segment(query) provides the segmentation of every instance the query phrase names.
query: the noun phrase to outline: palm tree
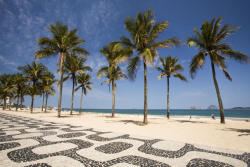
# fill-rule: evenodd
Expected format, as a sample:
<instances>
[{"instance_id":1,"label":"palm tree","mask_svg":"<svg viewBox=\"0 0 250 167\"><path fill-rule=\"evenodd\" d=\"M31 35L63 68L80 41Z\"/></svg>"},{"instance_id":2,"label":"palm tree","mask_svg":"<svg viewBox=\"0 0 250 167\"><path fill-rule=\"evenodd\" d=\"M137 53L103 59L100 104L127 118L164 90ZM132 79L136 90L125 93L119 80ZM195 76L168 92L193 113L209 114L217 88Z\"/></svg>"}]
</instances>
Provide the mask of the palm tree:
<instances>
[{"instance_id":1,"label":"palm tree","mask_svg":"<svg viewBox=\"0 0 250 167\"><path fill-rule=\"evenodd\" d=\"M31 93L30 91L31 99L31 104L30 109L31 113L33 112L34 96L41 93L40 92L41 85L40 81L42 77L44 72L47 72L47 67L45 66L41 63L37 63L34 61L30 64L26 64L25 66L21 66L17 68L22 71L26 76L31 84Z\"/></svg>"},{"instance_id":2,"label":"palm tree","mask_svg":"<svg viewBox=\"0 0 250 167\"><path fill-rule=\"evenodd\" d=\"M75 87L76 83L77 85L76 78L77 73L84 73L84 71L92 71L91 67L84 65L84 64L86 61L86 59L82 57L78 57L78 56L74 54L70 54L72 55L66 56L66 60L64 64L64 73L65 71L68 75L64 78L64 81L71 77L72 81L72 95L71 108L70 115L74 114L73 113L74 97Z\"/></svg>"},{"instance_id":3,"label":"palm tree","mask_svg":"<svg viewBox=\"0 0 250 167\"><path fill-rule=\"evenodd\" d=\"M181 79L179 80L187 81L187 80L184 76L179 73L179 71L183 71L184 69L182 65L181 64L177 64L178 60L178 58L176 57L172 58L171 56L167 56L164 61L164 58L160 57L161 65L161 67L157 66L156 67L157 70L160 71L161 74L157 77L160 79L164 77L167 77L167 117L169 120L169 113L170 115L169 106L169 80L171 76L175 77Z\"/></svg>"},{"instance_id":4,"label":"palm tree","mask_svg":"<svg viewBox=\"0 0 250 167\"><path fill-rule=\"evenodd\" d=\"M87 94L87 90L90 91L92 90L91 87L93 84L94 83L90 82L91 76L89 74L81 73L77 76L77 83L80 85L74 90L76 91L81 88L82 88L81 97L80 103L80 107L79 114L81 114L82 106L83 93L85 95Z\"/></svg>"},{"instance_id":5,"label":"palm tree","mask_svg":"<svg viewBox=\"0 0 250 167\"><path fill-rule=\"evenodd\" d=\"M4 101L3 108L4 111L7 107L7 103L6 102L8 97L9 99L9 108L10 110L11 100L13 98L15 91L16 93L16 88L14 84L14 79L13 75L7 74L2 74L0 77L0 87L1 97Z\"/></svg>"},{"instance_id":6,"label":"palm tree","mask_svg":"<svg viewBox=\"0 0 250 167\"><path fill-rule=\"evenodd\" d=\"M22 93L22 91L23 93L26 86L27 78L22 75L24 74L18 73L14 75L14 83L17 90L16 92L18 93L16 95L17 99L16 110L17 112L19 105L19 101L23 98L21 97Z\"/></svg>"},{"instance_id":7,"label":"palm tree","mask_svg":"<svg viewBox=\"0 0 250 167\"><path fill-rule=\"evenodd\" d=\"M80 47L80 44L84 43L85 41L77 36L77 29L74 29L70 31L68 31L68 26L63 24L59 22L55 23L57 24L52 24L48 27L47 27L52 34L52 38L45 37L41 38L38 39L38 44L40 48L36 53L35 57L38 58L53 56L60 54L59 55L59 63L58 61L60 75L61 75L60 83L58 109L58 117L60 117L61 111L62 92L63 82L63 68L64 60L66 56L69 52L73 52L78 54L87 55L88 55L88 51L86 50L82 47Z\"/></svg>"},{"instance_id":8,"label":"palm tree","mask_svg":"<svg viewBox=\"0 0 250 167\"><path fill-rule=\"evenodd\" d=\"M228 24L224 25L221 29L221 24L222 18L218 18L216 21L214 17L211 22L205 20L200 29L200 33L195 27L194 31L195 35L186 39L189 46L196 46L199 50L198 54L194 56L190 64L190 74L193 79L198 67L202 68L205 62L205 57L209 56L211 63L212 72L214 84L216 90L220 111L221 123L225 123L223 105L218 85L216 78L215 67L216 64L222 70L227 78L232 82L232 78L226 70L226 64L225 60L228 58L231 58L237 61L242 62L248 62L248 56L240 52L232 50L232 49L229 43L223 43L224 40L231 34L236 31L240 27L233 27Z\"/></svg>"},{"instance_id":9,"label":"palm tree","mask_svg":"<svg viewBox=\"0 0 250 167\"><path fill-rule=\"evenodd\" d=\"M107 66L106 66L104 67L103 67L98 71L97 76L98 78L103 77L108 79L101 83L102 84L107 83L109 87L109 91L110 89L110 85L112 85L112 117L114 117L115 111L115 92L117 85L116 87L116 82L114 81L119 80L120 80L124 78L128 78L126 74L122 71L120 67L118 66L112 68Z\"/></svg>"},{"instance_id":10,"label":"palm tree","mask_svg":"<svg viewBox=\"0 0 250 167\"><path fill-rule=\"evenodd\" d=\"M167 40L156 42L156 40L163 31L167 29L168 23L167 21L160 22L156 22L152 13L152 9L148 9L147 12L143 13L139 12L136 18L132 17L128 17L125 22L125 26L130 35L131 39L122 35L121 39L121 43L128 48L132 49L136 53L135 56L130 59L128 67L129 76L132 80L135 78L137 69L140 64L140 59L142 60L144 67L144 118L143 123L146 124L148 123L147 116L147 65L151 65L154 60L157 56L157 48L169 48L172 46L176 46L182 42L175 37Z\"/></svg>"},{"instance_id":11,"label":"palm tree","mask_svg":"<svg viewBox=\"0 0 250 167\"><path fill-rule=\"evenodd\" d=\"M43 104L42 108L46 109L44 111L45 113L47 110L47 106L48 96L50 95L54 95L55 93L55 91L53 87L53 84L57 82L57 80L55 80L55 78L54 74L50 72L46 72L42 77L42 88L43 100ZM45 98L45 107L44 104L44 96ZM43 111L43 109L41 110Z\"/></svg>"}]
</instances>

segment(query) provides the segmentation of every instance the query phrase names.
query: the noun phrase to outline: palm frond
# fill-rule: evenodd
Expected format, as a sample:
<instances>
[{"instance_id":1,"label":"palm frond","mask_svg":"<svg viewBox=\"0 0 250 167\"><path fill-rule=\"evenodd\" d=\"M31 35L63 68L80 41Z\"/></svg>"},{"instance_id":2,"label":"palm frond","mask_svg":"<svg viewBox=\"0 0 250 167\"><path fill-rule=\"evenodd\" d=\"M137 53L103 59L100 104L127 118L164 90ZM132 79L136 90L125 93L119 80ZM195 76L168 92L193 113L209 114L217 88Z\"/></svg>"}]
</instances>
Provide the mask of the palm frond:
<instances>
[{"instance_id":1,"label":"palm frond","mask_svg":"<svg viewBox=\"0 0 250 167\"><path fill-rule=\"evenodd\" d=\"M129 65L127 67L129 79L134 80L135 76L136 78L136 73L138 68L140 65L140 57L138 56L135 57L129 60Z\"/></svg>"},{"instance_id":2,"label":"palm frond","mask_svg":"<svg viewBox=\"0 0 250 167\"><path fill-rule=\"evenodd\" d=\"M200 52L192 58L190 65L189 64L190 70L191 78L194 78L195 74L197 71L198 67L202 68L202 67L205 62L205 55L201 52Z\"/></svg>"}]
</instances>

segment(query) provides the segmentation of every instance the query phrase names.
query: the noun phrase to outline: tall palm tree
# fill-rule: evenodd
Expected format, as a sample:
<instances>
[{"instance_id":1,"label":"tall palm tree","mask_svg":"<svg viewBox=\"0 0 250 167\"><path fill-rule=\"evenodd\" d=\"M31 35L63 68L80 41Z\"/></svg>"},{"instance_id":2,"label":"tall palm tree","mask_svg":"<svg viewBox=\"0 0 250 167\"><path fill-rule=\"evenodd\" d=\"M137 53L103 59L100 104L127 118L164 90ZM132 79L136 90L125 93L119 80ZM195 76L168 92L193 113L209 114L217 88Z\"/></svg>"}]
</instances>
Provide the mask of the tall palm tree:
<instances>
[{"instance_id":1,"label":"tall palm tree","mask_svg":"<svg viewBox=\"0 0 250 167\"><path fill-rule=\"evenodd\" d=\"M98 78L103 77L107 79L101 84L107 83L109 87L109 91L110 89L110 85L112 85L112 117L116 116L115 115L115 91L117 86L115 81L118 80L120 80L124 78L128 78L126 74L123 72L119 66L113 67L111 67L107 66L103 67L98 71L97 76Z\"/></svg>"},{"instance_id":2,"label":"tall palm tree","mask_svg":"<svg viewBox=\"0 0 250 167\"><path fill-rule=\"evenodd\" d=\"M70 31L68 30L68 26L63 24L59 22L55 23L57 24L52 24L48 27L47 27L52 34L52 38L45 37L41 38L38 39L38 44L40 48L36 53L35 57L38 58L53 56L60 54L59 55L59 63L58 61L60 76L61 74L60 85L59 93L58 110L58 117L60 117L61 111L62 92L63 84L63 68L64 60L66 56L69 52L73 52L78 54L87 55L88 55L88 51L79 45L85 42L85 41L77 36L77 29L74 29Z\"/></svg>"},{"instance_id":3,"label":"tall palm tree","mask_svg":"<svg viewBox=\"0 0 250 167\"><path fill-rule=\"evenodd\" d=\"M91 67L85 65L86 59L82 57L78 57L78 56L74 54L70 54L72 55L66 56L66 60L64 64L64 70L68 75L63 79L66 80L70 77L71 77L72 81L72 95L71 108L70 115L74 114L73 113L74 97L75 87L76 83L77 85L76 78L77 73L84 73L86 71L92 71Z\"/></svg>"},{"instance_id":4,"label":"tall palm tree","mask_svg":"<svg viewBox=\"0 0 250 167\"><path fill-rule=\"evenodd\" d=\"M194 31L195 35L186 39L189 46L196 46L199 50L198 54L194 56L190 64L190 74L193 79L195 74L198 68L202 68L205 62L205 58L208 56L210 58L213 78L214 84L216 90L220 111L221 123L225 123L223 105L218 85L216 78L215 67L216 64L222 70L227 78L232 82L232 78L226 70L226 58L230 58L240 62L248 62L248 56L240 52L232 50L232 49L229 43L224 43L224 40L231 34L236 31L240 27L232 27L229 23L221 27L222 18L218 18L217 21L214 17L211 22L205 20L200 29L200 33L195 27Z\"/></svg>"},{"instance_id":5,"label":"tall palm tree","mask_svg":"<svg viewBox=\"0 0 250 167\"><path fill-rule=\"evenodd\" d=\"M19 106L19 102L23 100L21 100L22 91L23 93L26 86L26 82L28 81L26 77L22 76L24 75L20 73L18 73L14 75L14 83L16 87L17 91L17 96L16 94L17 99L16 110L17 111Z\"/></svg>"},{"instance_id":6,"label":"tall palm tree","mask_svg":"<svg viewBox=\"0 0 250 167\"><path fill-rule=\"evenodd\" d=\"M152 13L152 9L148 9L145 13L139 12L136 17L128 17L125 22L125 26L130 35L130 38L123 36L121 37L121 41L124 46L131 49L136 53L135 56L130 59L128 67L129 76L132 80L135 78L137 69L140 64L140 58L144 66L144 116L143 123L146 124L148 123L147 116L147 65L151 65L154 60L157 56L157 48L169 48L172 46L176 46L182 42L175 37L166 40L160 41L156 41L159 36L163 31L167 29L168 23L167 21L160 22L156 22Z\"/></svg>"},{"instance_id":7,"label":"tall palm tree","mask_svg":"<svg viewBox=\"0 0 250 167\"><path fill-rule=\"evenodd\" d=\"M156 65L156 69L161 73L158 77L160 79L164 77L168 78L167 79L167 118L169 119L170 110L169 107L169 80L171 76L175 77L181 79L179 80L187 81L187 79L181 74L179 72L184 70L183 66L181 64L177 64L178 60L178 58L176 57L172 58L171 56L167 56L164 61L164 58L160 57L161 65L161 67L157 66Z\"/></svg>"},{"instance_id":8,"label":"tall palm tree","mask_svg":"<svg viewBox=\"0 0 250 167\"><path fill-rule=\"evenodd\" d=\"M42 77L42 88L43 100L43 104L44 112L48 111L47 110L47 106L48 96L50 95L54 95L55 93L55 91L53 87L54 83L58 82L57 81L55 78L54 74L50 72L45 72L43 76ZM45 98L45 107L44 104L44 96Z\"/></svg>"},{"instance_id":9,"label":"tall palm tree","mask_svg":"<svg viewBox=\"0 0 250 167\"><path fill-rule=\"evenodd\" d=\"M80 103L80 107L79 114L81 114L82 107L83 95L83 94L86 95L87 93L87 91L91 91L92 90L91 87L93 84L91 81L90 83L91 77L89 74L81 73L77 76L77 83L80 85L74 90L76 91L81 88L82 88Z\"/></svg>"},{"instance_id":10,"label":"tall palm tree","mask_svg":"<svg viewBox=\"0 0 250 167\"><path fill-rule=\"evenodd\" d=\"M47 67L45 66L41 63L37 63L34 61L30 64L26 64L25 66L21 66L17 68L22 71L26 76L31 84L31 93L30 91L31 97L31 102L30 109L31 113L33 112L33 108L34 100L35 95L40 94L41 83L40 82L44 72L47 72Z\"/></svg>"}]
</instances>

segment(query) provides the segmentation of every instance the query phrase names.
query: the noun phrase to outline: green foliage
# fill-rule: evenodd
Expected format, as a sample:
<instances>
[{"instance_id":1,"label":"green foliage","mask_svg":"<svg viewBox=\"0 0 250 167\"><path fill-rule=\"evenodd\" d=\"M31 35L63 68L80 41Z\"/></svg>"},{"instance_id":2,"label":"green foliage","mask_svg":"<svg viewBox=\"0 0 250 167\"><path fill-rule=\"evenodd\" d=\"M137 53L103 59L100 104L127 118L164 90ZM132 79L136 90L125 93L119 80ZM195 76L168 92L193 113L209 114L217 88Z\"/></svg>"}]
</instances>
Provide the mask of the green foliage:
<instances>
[{"instance_id":1,"label":"green foliage","mask_svg":"<svg viewBox=\"0 0 250 167\"><path fill-rule=\"evenodd\" d=\"M45 66L41 63L37 63L34 61L30 64L26 64L25 66L21 66L17 68L24 74L27 79L27 80L30 84L30 94L33 95L40 95L42 92L42 85L41 81L44 74L45 73L47 72L47 67Z\"/></svg>"},{"instance_id":2,"label":"green foliage","mask_svg":"<svg viewBox=\"0 0 250 167\"><path fill-rule=\"evenodd\" d=\"M81 88L82 88L82 90L85 96L87 93L87 91L91 91L92 90L91 86L93 86L93 82L90 82L91 78L91 77L90 75L85 73L80 73L82 74L77 75L77 83L80 85L74 90L76 91Z\"/></svg>"},{"instance_id":3,"label":"green foliage","mask_svg":"<svg viewBox=\"0 0 250 167\"><path fill-rule=\"evenodd\" d=\"M116 89L116 83L113 81L124 79L122 78L128 78L126 74L123 72L119 66L114 67L112 68L107 66L105 67L104 67L99 70L97 76L100 77L98 78L103 77L107 79L100 84L102 84L107 83L109 87L109 91L110 89L110 85L113 83L115 83L113 86L115 86Z\"/></svg>"},{"instance_id":4,"label":"green foliage","mask_svg":"<svg viewBox=\"0 0 250 167\"><path fill-rule=\"evenodd\" d=\"M179 72L184 70L183 66L181 64L177 64L178 60L178 57L176 57L172 58L171 56L167 56L165 59L161 57L160 56L161 66L162 67L156 66L156 69L161 73L158 77L160 80L163 77L171 78L169 77L173 76L180 79L180 80L187 81L187 80L184 76L179 73Z\"/></svg>"},{"instance_id":5,"label":"green foliage","mask_svg":"<svg viewBox=\"0 0 250 167\"><path fill-rule=\"evenodd\" d=\"M232 50L232 49L229 43L224 43L224 40L228 38L228 36L235 32L239 27L240 26L234 27L233 27L229 24L222 26L221 25L222 18L218 18L216 21L215 18L210 21L212 22L206 21L202 24L202 25L200 29L200 33L195 27L194 30L195 35L187 38L187 43L189 47L194 46L198 48L199 50L198 54L194 56L190 64L190 73L192 78L194 78L195 72L196 74L198 68L202 68L205 62L206 57L209 56L212 63L217 65L224 73L227 78L231 81L232 79L228 72L226 70L226 66L227 68L226 62L227 58L230 58L240 62L247 62L248 60L248 56L240 52Z\"/></svg>"},{"instance_id":6,"label":"green foliage","mask_svg":"<svg viewBox=\"0 0 250 167\"><path fill-rule=\"evenodd\" d=\"M68 74L68 76L66 76L64 81L66 81L69 77L70 76L72 77L70 78L76 80L76 74L78 73L80 73L78 74L83 73L87 71L92 71L91 67L86 65L85 64L87 59L83 57L77 56L76 54L66 55L66 60L64 64L64 69L63 69L66 74Z\"/></svg>"},{"instance_id":7,"label":"green foliage","mask_svg":"<svg viewBox=\"0 0 250 167\"><path fill-rule=\"evenodd\" d=\"M159 48L169 48L173 46L177 46L182 43L178 38L174 37L167 40L160 41L156 41L160 34L166 30L169 22L165 21L161 22L157 22L154 20L154 16L151 9L149 9L144 13L139 12L136 17L127 17L125 21L125 27L128 32L129 32L130 36L130 38L123 36L120 38L121 42L124 46L125 47L130 49L137 53L135 57L131 57L129 63L128 68L129 78L133 80L136 76L136 72L139 65L140 65L138 56L140 55L143 62L151 66L154 60L158 55L156 50Z\"/></svg>"},{"instance_id":8,"label":"green foliage","mask_svg":"<svg viewBox=\"0 0 250 167\"><path fill-rule=\"evenodd\" d=\"M38 44L40 48L36 53L34 57L39 58L58 55L56 54L61 53L69 54L67 53L72 52L79 54L86 55L90 53L82 47L78 46L86 41L83 41L85 40L79 38L76 33L78 33L77 32L76 28L70 31L68 30L68 26L63 24L59 22L55 23L57 24L51 24L51 25L47 27L51 33L52 34L52 38L45 37L41 38L38 39Z\"/></svg>"},{"instance_id":9,"label":"green foliage","mask_svg":"<svg viewBox=\"0 0 250 167\"><path fill-rule=\"evenodd\" d=\"M17 88L16 90L14 79L14 75L8 74L4 74L0 75L0 98L4 99L8 97L13 98L15 95Z\"/></svg>"}]
</instances>

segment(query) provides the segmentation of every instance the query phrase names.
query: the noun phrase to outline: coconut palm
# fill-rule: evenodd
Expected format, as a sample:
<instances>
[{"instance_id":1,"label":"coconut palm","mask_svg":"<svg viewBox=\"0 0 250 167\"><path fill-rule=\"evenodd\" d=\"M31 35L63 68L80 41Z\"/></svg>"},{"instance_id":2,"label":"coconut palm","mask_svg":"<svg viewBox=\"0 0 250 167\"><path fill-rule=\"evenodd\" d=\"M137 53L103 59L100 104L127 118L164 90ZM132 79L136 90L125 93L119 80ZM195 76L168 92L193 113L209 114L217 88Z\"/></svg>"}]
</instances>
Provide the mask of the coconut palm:
<instances>
[{"instance_id":1,"label":"coconut palm","mask_svg":"<svg viewBox=\"0 0 250 167\"><path fill-rule=\"evenodd\" d=\"M77 83L80 85L74 90L76 91L81 88L82 88L80 103L80 107L79 114L81 114L82 107L83 95L83 94L86 95L87 93L87 91L91 91L92 90L91 87L93 84L91 81L90 83L91 77L89 74L81 73L78 75L77 76Z\"/></svg>"},{"instance_id":2,"label":"coconut palm","mask_svg":"<svg viewBox=\"0 0 250 167\"><path fill-rule=\"evenodd\" d=\"M43 100L43 104L42 108L44 108L44 112L48 111L47 110L47 106L48 96L50 95L54 95L55 93L55 91L53 87L54 83L58 82L57 81L56 79L55 81L55 77L53 73L49 72L45 72L42 77L42 90ZM45 99L45 107L44 104L44 97ZM43 109L42 110L43 112Z\"/></svg>"},{"instance_id":3,"label":"coconut palm","mask_svg":"<svg viewBox=\"0 0 250 167\"><path fill-rule=\"evenodd\" d=\"M164 58L160 57L161 67L157 66L156 65L156 69L161 73L158 77L160 79L164 77L168 78L167 79L167 117L169 120L169 113L170 115L169 106L169 80L171 76L175 77L181 79L179 80L187 81L187 79L181 74L179 72L184 70L183 66L181 64L177 64L178 60L178 58L176 57L172 58L171 56L167 56L164 61Z\"/></svg>"},{"instance_id":4,"label":"coconut palm","mask_svg":"<svg viewBox=\"0 0 250 167\"><path fill-rule=\"evenodd\" d=\"M92 71L91 67L84 65L85 62L86 64L86 59L82 57L78 57L78 56L74 54L70 54L72 55L66 56L66 60L64 64L64 71L67 75L68 74L64 79L64 81L71 77L72 81L72 95L71 108L70 115L74 114L73 113L74 97L75 87L76 83L77 85L76 78L77 73L84 73L86 71Z\"/></svg>"},{"instance_id":5,"label":"coconut palm","mask_svg":"<svg viewBox=\"0 0 250 167\"><path fill-rule=\"evenodd\" d=\"M223 71L227 79L232 80L231 76L229 74L226 70L226 58L230 58L240 62L248 62L248 56L240 52L232 50L232 49L229 43L225 43L224 40L231 34L236 31L240 27L232 27L231 25L227 24L221 27L222 18L218 18L217 21L214 17L211 22L205 20L200 29L200 33L195 27L194 31L195 35L186 39L189 46L194 46L198 48L199 52L193 58L190 64L190 73L192 78L194 78L194 74L196 73L198 68L202 68L205 62L205 58L208 56L210 58L213 78L214 84L216 90L220 111L221 123L225 123L223 105L220 93L218 84L216 79L215 66L216 65Z\"/></svg>"},{"instance_id":6,"label":"coconut palm","mask_svg":"<svg viewBox=\"0 0 250 167\"><path fill-rule=\"evenodd\" d=\"M26 77L22 76L24 75L20 73L18 73L14 75L14 83L17 90L16 93L17 102L16 107L16 111L17 111L19 106L19 102L23 100L21 100L22 98L22 91L23 93L26 86L26 82L28 81Z\"/></svg>"},{"instance_id":7,"label":"coconut palm","mask_svg":"<svg viewBox=\"0 0 250 167\"><path fill-rule=\"evenodd\" d=\"M14 84L14 79L13 75L7 74L2 74L0 77L0 88L1 98L2 98L4 102L3 106L3 110L4 110L7 108L7 104L6 102L8 97L9 99L9 108L10 110L11 101L13 100L11 100L14 96L15 91L16 93L16 88Z\"/></svg>"},{"instance_id":8,"label":"coconut palm","mask_svg":"<svg viewBox=\"0 0 250 167\"><path fill-rule=\"evenodd\" d=\"M130 59L128 67L129 76L132 80L135 78L137 69L140 64L140 58L144 66L144 116L143 123L146 124L148 123L147 116L147 66L152 64L152 63L157 56L157 48L169 48L172 46L176 46L182 42L175 37L167 40L160 41L156 41L159 36L163 31L167 29L168 23L167 21L160 22L156 22L152 13L151 9L149 9L144 13L139 12L136 17L128 17L125 22L125 29L130 33L130 38L123 36L121 37L121 41L124 46L131 49L136 53L135 56Z\"/></svg>"},{"instance_id":9,"label":"coconut palm","mask_svg":"<svg viewBox=\"0 0 250 167\"><path fill-rule=\"evenodd\" d=\"M108 63L108 66L101 68L98 75L99 75L100 78L102 74L103 76L103 71L104 73L108 72L112 72L114 67L114 69L117 69L118 64L123 62L127 60L132 54L132 50L129 48L123 46L122 43L118 42L112 42L105 46L100 50L100 52L103 56L104 55ZM113 84L111 80L112 88L112 117L114 117L115 103L115 79Z\"/></svg>"},{"instance_id":10,"label":"coconut palm","mask_svg":"<svg viewBox=\"0 0 250 167\"><path fill-rule=\"evenodd\" d=\"M103 82L101 84L107 83L109 87L109 91L110 89L110 85L112 85L112 117L116 116L115 115L115 91L117 87L115 80L120 80L124 78L128 78L126 74L123 72L119 66L113 67L106 66L104 67L103 67L98 71L97 76L98 78L103 77L107 79Z\"/></svg>"},{"instance_id":11,"label":"coconut palm","mask_svg":"<svg viewBox=\"0 0 250 167\"><path fill-rule=\"evenodd\" d=\"M85 41L77 36L77 29L74 29L70 31L68 30L68 26L63 24L59 22L55 23L57 24L52 24L48 27L47 27L52 34L52 38L45 37L41 38L38 39L38 44L40 48L36 53L36 58L40 58L44 57L55 56L59 54L59 63L58 61L60 75L61 75L59 92L58 111L58 117L60 117L61 109L62 94L63 82L63 68L64 60L66 56L69 52L73 52L78 54L87 55L88 55L88 52L82 47L80 47L80 44L84 43Z\"/></svg>"},{"instance_id":12,"label":"coconut palm","mask_svg":"<svg viewBox=\"0 0 250 167\"><path fill-rule=\"evenodd\" d=\"M26 64L25 66L21 66L17 68L22 71L24 75L28 78L28 80L31 84L31 88L30 92L31 98L31 102L30 109L31 113L33 112L33 108L34 100L35 95L37 95L41 93L41 79L43 75L44 72L47 72L47 67L45 66L41 63L37 63L34 61L30 64Z\"/></svg>"}]
</instances>

